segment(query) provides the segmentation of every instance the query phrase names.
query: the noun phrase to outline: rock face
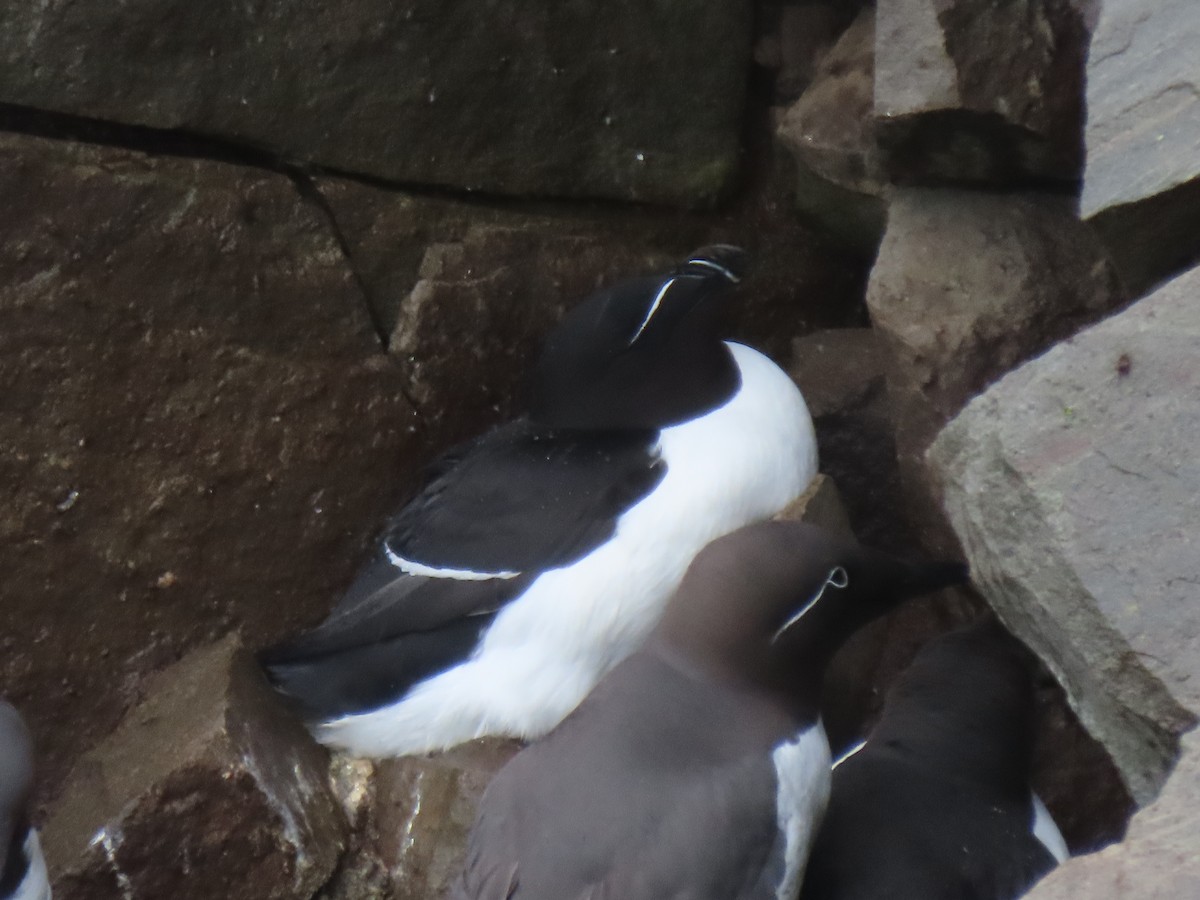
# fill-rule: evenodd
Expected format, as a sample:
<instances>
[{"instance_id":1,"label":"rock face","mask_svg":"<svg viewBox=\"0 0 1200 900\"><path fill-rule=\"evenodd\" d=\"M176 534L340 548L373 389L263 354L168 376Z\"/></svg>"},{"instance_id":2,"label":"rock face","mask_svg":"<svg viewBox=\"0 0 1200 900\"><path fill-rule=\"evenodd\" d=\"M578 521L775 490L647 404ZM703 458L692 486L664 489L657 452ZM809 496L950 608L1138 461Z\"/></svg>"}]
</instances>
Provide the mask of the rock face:
<instances>
[{"instance_id":1,"label":"rock face","mask_svg":"<svg viewBox=\"0 0 1200 900\"><path fill-rule=\"evenodd\" d=\"M1127 282L1138 292L1200 257L1200 132L1200 76L1193 51L1200 41L1200 16L1191 0L1167 0L1148 8L1135 0L1105 0L1093 38L1087 69L1086 166L1080 211L1102 231Z\"/></svg>"},{"instance_id":2,"label":"rock face","mask_svg":"<svg viewBox=\"0 0 1200 900\"><path fill-rule=\"evenodd\" d=\"M875 136L874 88L875 8L866 6L820 63L811 86L785 112L776 131L797 162L796 200L798 210L865 254L873 253L883 233L887 207L882 197L887 183Z\"/></svg>"},{"instance_id":3,"label":"rock face","mask_svg":"<svg viewBox=\"0 0 1200 900\"><path fill-rule=\"evenodd\" d=\"M462 866L464 850L479 799L491 778L522 746L517 740L481 739L431 756L407 757L371 762L335 757L334 770L356 828L358 844L348 856L343 869L320 895L329 900L357 900L367 896L392 900L434 900L445 896Z\"/></svg>"},{"instance_id":4,"label":"rock face","mask_svg":"<svg viewBox=\"0 0 1200 900\"><path fill-rule=\"evenodd\" d=\"M693 205L709 205L726 190L735 171L751 34L751 5L743 0L718 5L660 0L603 6L530 2L483 4L414 0L400 7L385 0L362 0L335 8L305 0L266 5L223 3L201 9L181 0L160 0L115 8L21 0L8 4L0 47L0 101L122 122L217 136L329 167L403 181L510 194L605 197Z\"/></svg>"},{"instance_id":5,"label":"rock face","mask_svg":"<svg viewBox=\"0 0 1200 900\"><path fill-rule=\"evenodd\" d=\"M147 685L147 699L130 713L117 731L81 760L64 786L63 800L42 833L57 898L211 898L216 897L307 898L330 876L343 847L345 820L326 780L326 755L282 708L254 662L233 637L224 639L158 675Z\"/></svg>"},{"instance_id":6,"label":"rock face","mask_svg":"<svg viewBox=\"0 0 1200 900\"><path fill-rule=\"evenodd\" d=\"M949 190L907 189L897 191L890 206L888 228L868 285L867 300L872 320L893 354L888 381L897 431L898 457L912 503L928 506L922 454L938 430L963 404L1006 371L1119 304L1124 295L1094 236L1074 218L1067 202L1036 195L999 195ZM936 525L923 536L938 542ZM931 507L917 519L937 518Z\"/></svg>"},{"instance_id":7,"label":"rock face","mask_svg":"<svg viewBox=\"0 0 1200 900\"><path fill-rule=\"evenodd\" d=\"M889 171L899 181L935 179L1003 183L1045 178L1070 180L1077 176L1082 163L1081 129L1084 61L1088 51L1087 19L1094 4L1089 0L1022 0L1002 3L980 0L879 0L877 14L875 108Z\"/></svg>"},{"instance_id":8,"label":"rock face","mask_svg":"<svg viewBox=\"0 0 1200 900\"><path fill-rule=\"evenodd\" d=\"M248 168L0 134L0 471L0 583L6 622L0 636L0 683L30 713L45 785L59 785L72 758L114 727L144 675L174 660L182 652L239 626L251 646L265 643L320 617L359 561L363 546L413 467L409 432L416 424L395 365L380 351L349 268L319 215L284 177Z\"/></svg>"},{"instance_id":9,"label":"rock face","mask_svg":"<svg viewBox=\"0 0 1200 900\"><path fill-rule=\"evenodd\" d=\"M1200 441L1200 418L1195 413L1200 387L1200 306L1200 270L1192 270L1122 313L1086 331L1005 377L963 411L935 442L928 457L944 483L947 511L972 563L973 576L1007 624L1041 656L1060 679L1083 723L1108 749L1135 798L1144 804L1156 795L1174 759L1177 737L1196 722L1200 704L1200 555L1196 551L1195 497L1200 493L1200 473L1194 450Z\"/></svg>"}]
</instances>

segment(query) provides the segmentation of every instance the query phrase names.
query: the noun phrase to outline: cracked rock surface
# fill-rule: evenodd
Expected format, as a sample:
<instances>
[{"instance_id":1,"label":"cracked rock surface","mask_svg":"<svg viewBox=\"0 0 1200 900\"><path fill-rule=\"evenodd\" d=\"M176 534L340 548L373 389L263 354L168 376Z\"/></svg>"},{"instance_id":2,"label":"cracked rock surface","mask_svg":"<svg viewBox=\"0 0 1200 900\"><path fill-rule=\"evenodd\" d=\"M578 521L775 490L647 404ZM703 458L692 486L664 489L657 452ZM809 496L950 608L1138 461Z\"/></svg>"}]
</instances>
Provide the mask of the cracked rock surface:
<instances>
[{"instance_id":1,"label":"cracked rock surface","mask_svg":"<svg viewBox=\"0 0 1200 900\"><path fill-rule=\"evenodd\" d=\"M332 6L311 0L266 4L215 3L199 7L186 0L155 0L116 7L9 0L0 37L0 101L96 118L217 136L331 168L406 182L515 195L595 196L696 206L710 205L729 188L738 163L738 142L750 48L752 7L746 0L711 5L700 0L645 0L605 4L549 4L524 0L495 4L370 0Z\"/></svg>"},{"instance_id":2,"label":"cracked rock surface","mask_svg":"<svg viewBox=\"0 0 1200 900\"><path fill-rule=\"evenodd\" d=\"M363 545L412 470L412 411L400 394L401 372L378 348L351 273L321 219L284 176L245 167L0 133L0 438L0 592L6 616L0 643L0 673L8 695L26 708L37 743L43 783L52 793L74 756L110 730L137 695L141 677L239 626L249 644L261 645L320 617L359 561Z\"/></svg>"}]
</instances>

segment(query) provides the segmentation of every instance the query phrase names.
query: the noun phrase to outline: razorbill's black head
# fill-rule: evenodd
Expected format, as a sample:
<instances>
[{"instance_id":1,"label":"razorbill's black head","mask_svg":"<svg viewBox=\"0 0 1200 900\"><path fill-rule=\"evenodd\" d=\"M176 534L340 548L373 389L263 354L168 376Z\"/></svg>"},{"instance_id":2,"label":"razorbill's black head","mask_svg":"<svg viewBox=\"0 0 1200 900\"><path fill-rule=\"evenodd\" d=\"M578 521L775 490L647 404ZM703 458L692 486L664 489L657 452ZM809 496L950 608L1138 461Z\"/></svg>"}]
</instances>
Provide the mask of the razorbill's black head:
<instances>
[{"instance_id":1,"label":"razorbill's black head","mask_svg":"<svg viewBox=\"0 0 1200 900\"><path fill-rule=\"evenodd\" d=\"M949 900L1013 900L1066 856L1066 846L1053 821L1029 787L1033 726L1033 692L1030 654L990 618L930 642L889 692L882 715L863 747L843 760L835 770L829 810L814 844L802 897L806 900L864 900L894 896Z\"/></svg>"},{"instance_id":2,"label":"razorbill's black head","mask_svg":"<svg viewBox=\"0 0 1200 900\"><path fill-rule=\"evenodd\" d=\"M277 689L297 701L320 741L365 757L427 752L485 735L542 736L576 706L602 675L645 640L693 557L712 539L779 512L804 491L818 469L815 436L804 399L788 375L760 352L718 337L717 316L727 289L742 275L743 253L722 245L697 252L659 277L619 285L586 300L552 333L534 377L533 417L514 420L446 453L420 491L390 522L375 553L329 618L309 634L265 652L262 658Z\"/></svg>"},{"instance_id":3,"label":"razorbill's black head","mask_svg":"<svg viewBox=\"0 0 1200 900\"><path fill-rule=\"evenodd\" d=\"M37 837L29 819L29 808L33 784L33 761L32 742L18 711L6 702L0 700L0 900L49 900L50 891L45 864Z\"/></svg>"},{"instance_id":4,"label":"razorbill's black head","mask_svg":"<svg viewBox=\"0 0 1200 900\"><path fill-rule=\"evenodd\" d=\"M750 526L710 544L694 562L648 642L614 668L557 729L516 756L493 780L481 801L463 875L450 895L456 898L531 900L618 897L628 900L660 900L665 897L730 898L792 897L797 892L809 841L828 792L830 752L814 706L823 663L854 628L914 594L962 579L962 565L914 566L872 552L806 524L773 522Z\"/></svg>"},{"instance_id":5,"label":"razorbill's black head","mask_svg":"<svg viewBox=\"0 0 1200 900\"><path fill-rule=\"evenodd\" d=\"M746 264L745 252L729 245L716 245L699 249L667 275L630 280L594 294L572 309L546 340L532 371L528 389L530 418L541 424L556 427L599 429L656 428L686 420L724 403L739 388L738 368L721 338L721 322L730 289L741 280Z\"/></svg>"}]
</instances>

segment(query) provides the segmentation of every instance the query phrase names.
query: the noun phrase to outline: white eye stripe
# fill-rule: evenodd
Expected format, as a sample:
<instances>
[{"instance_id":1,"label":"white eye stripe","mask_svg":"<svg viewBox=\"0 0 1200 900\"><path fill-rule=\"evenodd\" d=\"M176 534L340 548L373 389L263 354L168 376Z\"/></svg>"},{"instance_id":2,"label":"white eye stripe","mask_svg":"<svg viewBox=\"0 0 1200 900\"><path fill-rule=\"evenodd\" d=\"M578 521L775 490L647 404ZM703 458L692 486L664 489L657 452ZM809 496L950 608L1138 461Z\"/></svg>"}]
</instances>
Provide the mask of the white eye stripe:
<instances>
[{"instance_id":1,"label":"white eye stripe","mask_svg":"<svg viewBox=\"0 0 1200 900\"><path fill-rule=\"evenodd\" d=\"M848 574L842 566L836 566L829 573L825 581L814 596L796 613L783 624L775 633L771 639L771 643L776 642L784 632L803 617L822 597L827 587L842 589L848 586Z\"/></svg>"},{"instance_id":2,"label":"white eye stripe","mask_svg":"<svg viewBox=\"0 0 1200 900\"><path fill-rule=\"evenodd\" d=\"M659 307L664 297L669 289L677 279L672 276L660 289L658 293L655 297L645 317L629 342L630 345L637 340L648 324L650 320Z\"/></svg>"},{"instance_id":3,"label":"white eye stripe","mask_svg":"<svg viewBox=\"0 0 1200 900\"><path fill-rule=\"evenodd\" d=\"M740 278L727 268L709 259L700 257L687 260L687 265L695 265L709 268L719 273L734 283L740 283Z\"/></svg>"}]
</instances>

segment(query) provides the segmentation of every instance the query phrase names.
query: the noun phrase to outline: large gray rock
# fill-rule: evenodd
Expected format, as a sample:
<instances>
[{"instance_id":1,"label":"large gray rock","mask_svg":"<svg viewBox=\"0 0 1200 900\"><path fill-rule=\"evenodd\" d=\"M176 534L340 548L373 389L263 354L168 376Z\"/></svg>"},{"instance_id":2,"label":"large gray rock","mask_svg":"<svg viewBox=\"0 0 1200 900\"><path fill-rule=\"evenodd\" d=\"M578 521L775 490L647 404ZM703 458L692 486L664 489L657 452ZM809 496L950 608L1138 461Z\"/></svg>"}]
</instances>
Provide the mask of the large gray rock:
<instances>
[{"instance_id":1,"label":"large gray rock","mask_svg":"<svg viewBox=\"0 0 1200 900\"><path fill-rule=\"evenodd\" d=\"M896 423L897 452L914 516L929 542L945 545L948 538L937 525L939 515L926 482L922 454L938 430L971 398L1002 374L1120 303L1125 298L1097 240L1073 215L1068 201L1034 195L1005 195L950 190L898 189L890 206L888 226L866 294L872 321L893 353L887 381Z\"/></svg>"},{"instance_id":2,"label":"large gray rock","mask_svg":"<svg viewBox=\"0 0 1200 900\"><path fill-rule=\"evenodd\" d=\"M989 0L879 0L877 17L875 103L880 139L886 148L888 169L896 180L951 179L979 182L1005 183L1033 178L1075 179L1082 164L1082 74L1088 46L1087 22L1095 0L1016 0L999 3Z\"/></svg>"},{"instance_id":3,"label":"large gray rock","mask_svg":"<svg viewBox=\"0 0 1200 900\"><path fill-rule=\"evenodd\" d=\"M329 877L342 851L346 822L328 785L326 755L279 703L250 655L231 637L198 651L150 681L146 700L131 711L117 731L79 761L41 835L59 900L99 900L119 896L126 900L149 900L227 897L307 899Z\"/></svg>"},{"instance_id":4,"label":"large gray rock","mask_svg":"<svg viewBox=\"0 0 1200 900\"><path fill-rule=\"evenodd\" d=\"M1081 898L1103 898L1107 900L1172 900L1200 896L1200 858L1196 853L1196 836L1200 830L1200 732L1193 732L1182 738L1180 759L1157 800L1134 817L1123 842L1097 853L1072 859L1049 875L1027 895L1028 900L1077 900Z\"/></svg>"},{"instance_id":5,"label":"large gray rock","mask_svg":"<svg viewBox=\"0 0 1200 900\"><path fill-rule=\"evenodd\" d=\"M886 218L885 192L886 181L875 133L874 87L875 9L866 7L821 61L812 84L783 115L776 132L795 158L797 166L796 200L799 211L865 254L872 255L882 235Z\"/></svg>"},{"instance_id":6,"label":"large gray rock","mask_svg":"<svg viewBox=\"0 0 1200 900\"><path fill-rule=\"evenodd\" d=\"M319 212L299 197L289 179L259 170L9 135L0 137L0 491L0 589L5 623L0 631L0 693L22 700L38 742L44 786L53 791L75 756L111 730L137 694L141 677L237 626L249 645L258 646L321 618L362 557L365 544L415 467L415 417L402 395L402 372L379 348L350 269Z\"/></svg>"},{"instance_id":7,"label":"large gray rock","mask_svg":"<svg viewBox=\"0 0 1200 900\"><path fill-rule=\"evenodd\" d=\"M1136 0L1105 0L1094 35L1087 67L1087 120L1085 136L1087 158L1080 214L1094 221L1106 238L1127 282L1137 292L1200 256L1200 100L1200 71L1195 50L1200 44L1200 10L1193 0L1166 0L1148 6Z\"/></svg>"},{"instance_id":8,"label":"large gray rock","mask_svg":"<svg viewBox=\"0 0 1200 900\"><path fill-rule=\"evenodd\" d=\"M1200 558L1196 545L1196 497L1200 495L1200 469L1194 449L1200 444L1200 364L1200 270L1193 270L1129 309L1059 345L1006 377L965 408L930 448L929 460L944 483L946 509L971 561L974 578L1010 628L1038 652L1062 682L1084 725L1107 747L1135 798L1144 804L1157 793L1173 761L1178 734L1195 724L1200 705Z\"/></svg>"},{"instance_id":9,"label":"large gray rock","mask_svg":"<svg viewBox=\"0 0 1200 900\"><path fill-rule=\"evenodd\" d=\"M222 2L198 6L186 0L162 0L120 5L15 0L6 5L0 40L0 101L90 117L216 136L329 167L403 181L510 194L592 196L709 206L729 187L736 168L751 36L751 4L745 0L718 4L673 0L596 5L517 0L493 4L368 0L332 5L305 0L266 4Z\"/></svg>"}]
</instances>

